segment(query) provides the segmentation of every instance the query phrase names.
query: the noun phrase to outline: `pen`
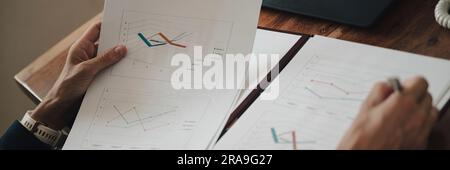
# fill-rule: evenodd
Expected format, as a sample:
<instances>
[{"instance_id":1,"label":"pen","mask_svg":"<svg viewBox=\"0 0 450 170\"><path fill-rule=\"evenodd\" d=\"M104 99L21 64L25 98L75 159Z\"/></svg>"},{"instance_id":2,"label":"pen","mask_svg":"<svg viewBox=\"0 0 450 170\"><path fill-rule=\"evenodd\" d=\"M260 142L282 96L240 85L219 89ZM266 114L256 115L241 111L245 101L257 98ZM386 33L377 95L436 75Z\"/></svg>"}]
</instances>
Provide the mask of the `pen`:
<instances>
[{"instance_id":1,"label":"pen","mask_svg":"<svg viewBox=\"0 0 450 170\"><path fill-rule=\"evenodd\" d=\"M388 82L390 85L394 90L394 91L401 92L402 90L403 89L401 84L398 78L390 78L389 77Z\"/></svg>"}]
</instances>

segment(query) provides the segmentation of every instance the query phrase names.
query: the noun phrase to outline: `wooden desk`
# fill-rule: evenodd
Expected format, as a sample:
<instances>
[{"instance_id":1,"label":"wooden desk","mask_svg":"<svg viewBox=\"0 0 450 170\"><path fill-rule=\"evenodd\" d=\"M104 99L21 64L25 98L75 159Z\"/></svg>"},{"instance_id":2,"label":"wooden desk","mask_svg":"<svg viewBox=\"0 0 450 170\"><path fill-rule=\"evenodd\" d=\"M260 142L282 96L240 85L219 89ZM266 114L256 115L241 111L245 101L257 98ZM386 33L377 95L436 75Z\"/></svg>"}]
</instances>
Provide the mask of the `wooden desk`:
<instances>
[{"instance_id":1,"label":"wooden desk","mask_svg":"<svg viewBox=\"0 0 450 170\"><path fill-rule=\"evenodd\" d=\"M440 58L450 59L450 31L441 27L435 22L434 15L434 8L438 0L398 0L377 23L373 27L368 29L349 26L331 22L269 9L263 9L260 16L259 25L261 27L301 33L321 35L356 42L409 52ZM84 30L92 23L102 19L99 14L65 38L18 73L15 78L20 87L37 103L45 96L55 81L63 67L68 49L75 40L80 37ZM450 148L450 113L447 113L434 132L432 138L432 143Z\"/></svg>"}]
</instances>

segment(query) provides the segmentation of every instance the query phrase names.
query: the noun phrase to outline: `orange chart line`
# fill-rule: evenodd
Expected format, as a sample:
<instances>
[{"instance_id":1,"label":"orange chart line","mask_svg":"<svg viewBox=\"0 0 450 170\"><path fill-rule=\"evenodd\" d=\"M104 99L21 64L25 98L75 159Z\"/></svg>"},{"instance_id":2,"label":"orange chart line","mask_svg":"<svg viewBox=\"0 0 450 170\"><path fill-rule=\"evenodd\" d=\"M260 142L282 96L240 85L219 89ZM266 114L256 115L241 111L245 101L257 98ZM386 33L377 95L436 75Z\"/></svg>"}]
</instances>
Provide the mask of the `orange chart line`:
<instances>
[{"instance_id":1,"label":"orange chart line","mask_svg":"<svg viewBox=\"0 0 450 170\"><path fill-rule=\"evenodd\" d=\"M311 80L311 82L316 83L325 84L331 86L340 91L348 95L351 93L346 90L334 84L335 83L328 82L317 80Z\"/></svg>"},{"instance_id":2,"label":"orange chart line","mask_svg":"<svg viewBox=\"0 0 450 170\"><path fill-rule=\"evenodd\" d=\"M179 44L173 42L167 37L163 34L162 33L158 33L158 35L160 35L165 41L171 45L183 48L186 48L187 46Z\"/></svg>"},{"instance_id":3,"label":"orange chart line","mask_svg":"<svg viewBox=\"0 0 450 170\"><path fill-rule=\"evenodd\" d=\"M292 136L293 150L297 150L297 145L296 136L296 132L294 131L292 131Z\"/></svg>"},{"instance_id":4,"label":"orange chart line","mask_svg":"<svg viewBox=\"0 0 450 170\"><path fill-rule=\"evenodd\" d=\"M328 85L336 89L337 90L342 92L347 95L354 94L363 94L368 92L360 91L361 92L355 91L350 91L343 88L335 84L335 83L323 81L317 80L312 79L311 81L310 79L310 82L315 83Z\"/></svg>"}]
</instances>

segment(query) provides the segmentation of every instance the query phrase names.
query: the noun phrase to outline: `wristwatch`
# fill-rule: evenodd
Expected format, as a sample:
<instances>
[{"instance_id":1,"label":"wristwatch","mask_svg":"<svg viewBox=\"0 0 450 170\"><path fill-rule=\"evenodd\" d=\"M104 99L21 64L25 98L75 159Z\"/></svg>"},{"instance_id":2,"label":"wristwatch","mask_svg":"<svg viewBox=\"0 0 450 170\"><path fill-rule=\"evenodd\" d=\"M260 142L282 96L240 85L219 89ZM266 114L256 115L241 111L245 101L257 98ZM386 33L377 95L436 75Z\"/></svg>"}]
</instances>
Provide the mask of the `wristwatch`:
<instances>
[{"instance_id":1,"label":"wristwatch","mask_svg":"<svg viewBox=\"0 0 450 170\"><path fill-rule=\"evenodd\" d=\"M34 120L30 115L31 111L28 111L24 116L20 122L25 128L29 131L38 139L42 142L49 145L54 149L61 149L66 140L70 130L67 128L65 128L61 130L55 130L48 127L45 123Z\"/></svg>"}]
</instances>

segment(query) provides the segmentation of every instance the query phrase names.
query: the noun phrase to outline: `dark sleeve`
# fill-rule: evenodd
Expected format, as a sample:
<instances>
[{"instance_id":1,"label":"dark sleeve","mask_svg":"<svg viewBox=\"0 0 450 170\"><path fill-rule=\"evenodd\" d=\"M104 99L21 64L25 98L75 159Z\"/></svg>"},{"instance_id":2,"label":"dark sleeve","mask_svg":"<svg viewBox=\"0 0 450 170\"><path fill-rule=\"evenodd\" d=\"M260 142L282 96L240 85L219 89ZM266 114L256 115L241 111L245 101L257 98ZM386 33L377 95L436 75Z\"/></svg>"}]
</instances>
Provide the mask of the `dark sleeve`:
<instances>
[{"instance_id":1,"label":"dark sleeve","mask_svg":"<svg viewBox=\"0 0 450 170\"><path fill-rule=\"evenodd\" d=\"M19 122L15 121L0 139L0 150L46 150L50 149L50 146L40 141Z\"/></svg>"}]
</instances>

